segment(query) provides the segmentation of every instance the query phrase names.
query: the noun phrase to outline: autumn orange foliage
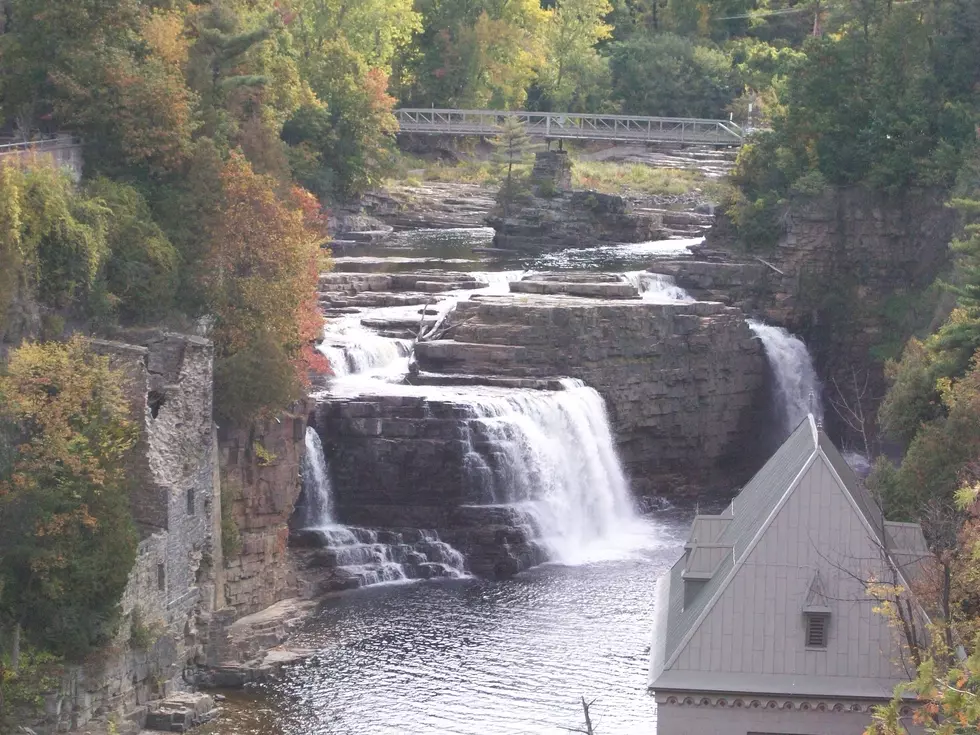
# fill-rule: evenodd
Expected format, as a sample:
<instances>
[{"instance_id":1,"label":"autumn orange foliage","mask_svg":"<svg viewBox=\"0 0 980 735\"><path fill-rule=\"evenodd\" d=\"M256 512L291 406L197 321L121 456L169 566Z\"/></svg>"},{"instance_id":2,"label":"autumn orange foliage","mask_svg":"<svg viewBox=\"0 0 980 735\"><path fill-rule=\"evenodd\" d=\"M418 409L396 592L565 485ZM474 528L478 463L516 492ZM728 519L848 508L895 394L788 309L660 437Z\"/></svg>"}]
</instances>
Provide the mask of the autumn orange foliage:
<instances>
[{"instance_id":1,"label":"autumn orange foliage","mask_svg":"<svg viewBox=\"0 0 980 735\"><path fill-rule=\"evenodd\" d=\"M325 369L325 365L315 357L312 345L322 325L316 298L320 243L324 238L318 204L310 194L297 188L280 197L276 179L256 173L242 154L233 153L219 174L221 204L206 222L207 251L204 257L200 279L214 320L211 333L216 349L216 401L220 417L234 421L250 419L267 410L279 409L298 397L311 369Z\"/></svg>"}]
</instances>

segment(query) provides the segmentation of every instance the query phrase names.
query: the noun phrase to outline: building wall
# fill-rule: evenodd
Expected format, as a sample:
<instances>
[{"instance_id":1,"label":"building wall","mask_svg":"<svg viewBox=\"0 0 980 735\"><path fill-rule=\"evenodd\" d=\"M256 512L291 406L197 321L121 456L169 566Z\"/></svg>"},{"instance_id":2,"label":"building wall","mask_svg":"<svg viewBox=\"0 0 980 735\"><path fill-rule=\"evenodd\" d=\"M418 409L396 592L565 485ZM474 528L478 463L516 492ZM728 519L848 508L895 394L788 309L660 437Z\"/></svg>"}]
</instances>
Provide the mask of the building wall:
<instances>
[{"instance_id":1,"label":"building wall","mask_svg":"<svg viewBox=\"0 0 980 735\"><path fill-rule=\"evenodd\" d=\"M822 459L818 459L808 469L775 518L671 669L754 674L859 677L900 680L907 678L899 665L898 638L884 617L873 612L874 602L865 594L864 583L874 573L880 580L883 576L882 558L856 511ZM803 607L814 576L819 571L832 612L826 649L817 650L805 648Z\"/></svg>"},{"instance_id":2,"label":"building wall","mask_svg":"<svg viewBox=\"0 0 980 735\"><path fill-rule=\"evenodd\" d=\"M744 707L722 706L671 705L658 703L657 715L658 719L657 732L663 735L859 735L870 723L871 717L864 708L859 712L843 712L810 710L766 708L766 702L760 702L758 707L751 707L751 702L746 702Z\"/></svg>"}]
</instances>

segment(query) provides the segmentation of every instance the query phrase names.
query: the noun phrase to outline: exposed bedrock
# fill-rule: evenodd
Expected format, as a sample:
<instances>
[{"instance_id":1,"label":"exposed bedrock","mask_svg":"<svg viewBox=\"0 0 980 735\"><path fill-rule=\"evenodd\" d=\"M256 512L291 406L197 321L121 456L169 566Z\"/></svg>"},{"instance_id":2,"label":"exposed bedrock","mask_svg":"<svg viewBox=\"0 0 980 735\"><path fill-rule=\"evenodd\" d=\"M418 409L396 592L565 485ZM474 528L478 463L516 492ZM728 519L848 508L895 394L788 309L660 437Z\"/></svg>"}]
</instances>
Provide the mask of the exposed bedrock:
<instances>
[{"instance_id":1,"label":"exposed bedrock","mask_svg":"<svg viewBox=\"0 0 980 735\"><path fill-rule=\"evenodd\" d=\"M444 396L436 389L429 395L361 395L351 398L326 398L317 405L314 421L330 461L336 516L343 524L399 529L394 533L403 536L406 529L431 529L465 555L469 571L484 577L506 576L544 561L547 556L536 538L535 522L515 506L495 504L474 461L480 451L492 460L493 448L474 440L471 423L477 414L464 397ZM301 531L292 542L298 546L304 545Z\"/></svg>"},{"instance_id":2,"label":"exposed bedrock","mask_svg":"<svg viewBox=\"0 0 980 735\"><path fill-rule=\"evenodd\" d=\"M452 316L451 339L417 344L416 354L422 370L459 375L489 375L537 378L561 375L578 378L598 390L605 400L618 447L636 492L643 494L682 493L686 484L731 486L753 458L752 428L764 410L766 362L762 349L745 324L742 311L716 303L654 304L638 300L581 298L565 295L514 294L500 297L477 297L459 304Z\"/></svg>"}]
</instances>

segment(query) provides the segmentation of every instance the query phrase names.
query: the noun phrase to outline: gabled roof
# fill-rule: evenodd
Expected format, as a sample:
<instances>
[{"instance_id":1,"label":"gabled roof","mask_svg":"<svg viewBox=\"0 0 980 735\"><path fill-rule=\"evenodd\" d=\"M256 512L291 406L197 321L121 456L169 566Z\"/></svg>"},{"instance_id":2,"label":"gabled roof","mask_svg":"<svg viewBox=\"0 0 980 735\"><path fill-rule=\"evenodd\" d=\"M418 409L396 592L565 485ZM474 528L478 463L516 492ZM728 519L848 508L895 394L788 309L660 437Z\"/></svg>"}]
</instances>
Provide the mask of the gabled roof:
<instances>
[{"instance_id":1,"label":"gabled roof","mask_svg":"<svg viewBox=\"0 0 980 735\"><path fill-rule=\"evenodd\" d=\"M890 540L885 533L881 510L847 464L837 449L816 423L812 416L808 416L734 499L721 515L731 519L717 526L722 529L711 545L730 546L733 550L721 562L693 600L684 607L684 573L691 551L673 566L667 578L658 582L657 615L651 661L651 682L669 665L728 585L738 566L805 471L816 458L821 457L831 466L879 542ZM693 538L688 546L693 550L698 546ZM706 525L704 520L695 527Z\"/></svg>"},{"instance_id":2,"label":"gabled roof","mask_svg":"<svg viewBox=\"0 0 980 735\"><path fill-rule=\"evenodd\" d=\"M669 661L681 642L718 592L734 567L735 561L742 556L778 502L809 462L815 451L815 426L812 431L809 422L804 421L749 482L722 514L731 517L715 543L731 546L734 550L721 563L692 604L685 609L683 584L684 558L675 564L670 573L669 596L666 626L659 626L658 635L663 635L664 662Z\"/></svg>"}]
</instances>

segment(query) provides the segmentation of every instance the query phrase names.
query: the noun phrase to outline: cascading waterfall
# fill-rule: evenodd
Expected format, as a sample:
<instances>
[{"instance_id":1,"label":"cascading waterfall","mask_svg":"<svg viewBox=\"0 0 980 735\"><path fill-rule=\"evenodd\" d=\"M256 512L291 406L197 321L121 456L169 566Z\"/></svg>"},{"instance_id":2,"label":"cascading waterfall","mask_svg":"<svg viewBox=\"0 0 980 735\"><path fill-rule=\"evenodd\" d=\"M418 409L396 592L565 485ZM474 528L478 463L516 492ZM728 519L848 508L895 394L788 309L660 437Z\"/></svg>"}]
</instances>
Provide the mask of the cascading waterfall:
<instances>
[{"instance_id":1,"label":"cascading waterfall","mask_svg":"<svg viewBox=\"0 0 980 735\"><path fill-rule=\"evenodd\" d=\"M624 550L631 530L638 522L627 483L616 451L603 400L596 391L575 380L566 380L564 391L547 392L521 391L507 395L478 398L471 407L474 416L469 422L471 449L466 459L470 477L481 503L518 505L531 516L553 560L570 564L609 556L612 549Z\"/></svg>"},{"instance_id":2,"label":"cascading waterfall","mask_svg":"<svg viewBox=\"0 0 980 735\"><path fill-rule=\"evenodd\" d=\"M783 328L769 325L753 320L747 320L748 326L762 343L776 382L778 400L784 432L789 435L811 412L819 423L823 416L821 397L821 389L811 357L804 342Z\"/></svg>"},{"instance_id":3,"label":"cascading waterfall","mask_svg":"<svg viewBox=\"0 0 980 735\"><path fill-rule=\"evenodd\" d=\"M302 479L306 508L306 524L308 528L325 528L332 524L331 509L331 487L323 449L319 434L311 427L307 427L305 435L305 453L302 466Z\"/></svg>"},{"instance_id":4,"label":"cascading waterfall","mask_svg":"<svg viewBox=\"0 0 980 735\"><path fill-rule=\"evenodd\" d=\"M326 356L334 377L345 377L351 375L360 374L389 367L393 364L407 359L411 351L410 343L406 340L387 338L375 334L364 328L356 332L348 331L343 342L338 341L324 342L319 347L319 351Z\"/></svg>"},{"instance_id":5,"label":"cascading waterfall","mask_svg":"<svg viewBox=\"0 0 980 735\"><path fill-rule=\"evenodd\" d=\"M465 559L456 549L440 540L435 532L425 530L394 532L344 526L333 522L331 489L328 470L320 437L312 427L307 427L305 437L305 454L302 467L302 477L305 502L306 533L318 537L318 545L332 551L334 567L342 573L342 580L355 580L359 586L421 578L448 577L460 577L465 575Z\"/></svg>"},{"instance_id":6,"label":"cascading waterfall","mask_svg":"<svg viewBox=\"0 0 980 735\"><path fill-rule=\"evenodd\" d=\"M633 271L622 274L625 280L635 286L641 297L645 301L659 304L682 303L691 303L696 300L684 289L678 286L672 276L644 271Z\"/></svg>"}]
</instances>

